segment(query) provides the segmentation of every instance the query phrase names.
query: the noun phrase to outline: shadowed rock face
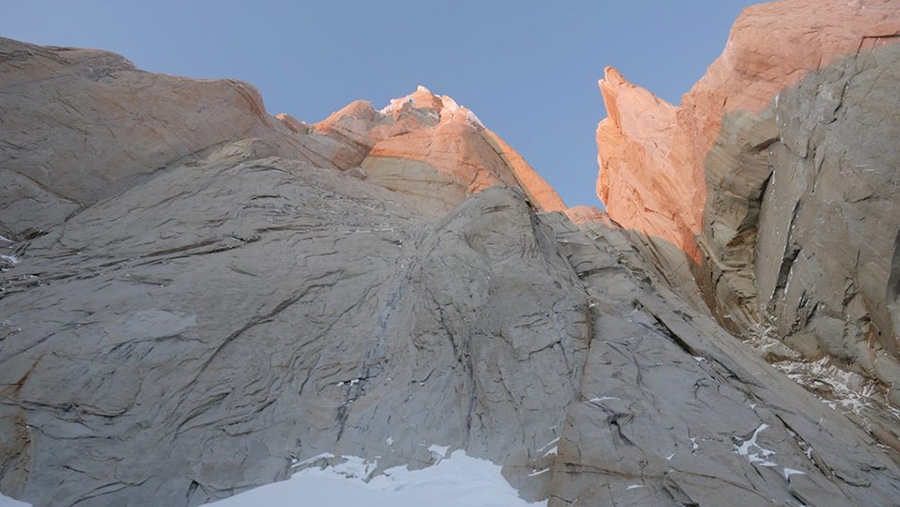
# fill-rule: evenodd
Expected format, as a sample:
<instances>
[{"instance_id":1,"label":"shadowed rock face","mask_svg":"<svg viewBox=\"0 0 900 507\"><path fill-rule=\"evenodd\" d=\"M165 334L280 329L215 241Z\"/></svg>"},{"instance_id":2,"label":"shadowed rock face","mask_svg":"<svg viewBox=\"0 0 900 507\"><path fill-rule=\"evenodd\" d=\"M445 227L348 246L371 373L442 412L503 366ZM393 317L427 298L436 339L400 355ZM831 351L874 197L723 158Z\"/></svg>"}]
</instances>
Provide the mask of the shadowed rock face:
<instances>
[{"instance_id":1,"label":"shadowed rock face","mask_svg":"<svg viewBox=\"0 0 900 507\"><path fill-rule=\"evenodd\" d=\"M312 127L285 115L269 117L260 102L234 94L236 84L153 77L106 53L41 48L3 39L10 93L0 93L3 138L31 127L80 133L75 139L59 137L60 149L32 153L25 141L0 145L0 177L22 183L0 185L7 258L0 274L0 491L37 505L198 505L341 458L309 459L326 453L378 458L378 470L408 463L413 468L433 464L430 444L446 445L504 466L504 474L526 499L547 499L549 505L889 505L900 493L898 455L759 358L713 319L697 294L680 286L688 267L676 257L673 245L620 228L596 209L564 210L524 160L462 108L421 89L380 112L359 101ZM61 113L54 121L36 118L35 107L55 107L64 90L81 100L93 99L94 87L130 103L126 120L105 113ZM218 106L190 112L154 109L170 87ZM176 136L185 148L120 141L145 136L126 126L152 113L159 139ZM43 74L41 91L16 78L39 66L34 61L57 60L58 66ZM217 127L216 137L191 123L195 114L241 119ZM83 61L111 62L97 82L83 76ZM76 171L78 194L55 174ZM259 111L245 116L242 104L258 103Z\"/></svg>"},{"instance_id":2,"label":"shadowed rock face","mask_svg":"<svg viewBox=\"0 0 900 507\"><path fill-rule=\"evenodd\" d=\"M781 92L767 113L755 118L725 119L731 133L750 137L746 130L767 131L752 141L766 145L758 154L742 154L736 166L743 170L747 211L720 219L715 202L709 204L705 225L711 251L724 260L709 263L711 278L703 281L710 292L715 294L718 313L744 334L772 326L771 332L804 356L815 359L826 355L890 385L896 402L898 338L892 317L890 279L897 232L900 228L897 167L900 162L896 141L900 132L900 118L882 113L894 105L900 87L897 83L900 45L892 44L835 63L820 71L809 74L796 86ZM722 185L731 185L736 178L722 173L712 161L707 166Z\"/></svg>"},{"instance_id":3,"label":"shadowed rock face","mask_svg":"<svg viewBox=\"0 0 900 507\"><path fill-rule=\"evenodd\" d=\"M900 120L894 113L900 88L896 76L900 54L900 6L896 1L822 2L791 0L748 8L735 23L725 52L676 108L631 85L610 69L601 85L607 103L614 106L598 129L601 170L598 187L613 220L680 247L693 261L697 285L714 315L730 332L763 346L763 354L774 362L827 359L849 371L876 382L874 388L897 404L900 373L892 271L900 222L897 197L898 136ZM898 432L894 416L883 412L870 417L886 420L885 443L896 446ZM637 192L641 198L633 201L626 195Z\"/></svg>"}]
</instances>

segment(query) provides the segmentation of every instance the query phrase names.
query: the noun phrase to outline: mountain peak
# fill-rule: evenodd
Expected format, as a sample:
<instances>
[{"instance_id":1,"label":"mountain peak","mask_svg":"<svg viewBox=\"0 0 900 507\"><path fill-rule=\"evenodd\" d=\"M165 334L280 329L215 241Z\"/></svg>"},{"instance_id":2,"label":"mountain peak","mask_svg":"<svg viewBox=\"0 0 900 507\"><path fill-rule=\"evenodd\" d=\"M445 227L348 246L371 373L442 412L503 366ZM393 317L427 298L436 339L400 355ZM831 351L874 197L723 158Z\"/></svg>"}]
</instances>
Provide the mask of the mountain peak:
<instances>
[{"instance_id":1,"label":"mountain peak","mask_svg":"<svg viewBox=\"0 0 900 507\"><path fill-rule=\"evenodd\" d=\"M559 196L519 153L483 124L473 112L447 95L437 95L421 85L413 93L390 101L387 106L377 111L366 101L354 102L313 127L314 132L324 135L337 135L354 141L355 155L340 163L344 170L357 166L368 181L410 195L426 195L449 206L456 205L467 196L496 185L512 185L521 187L536 208L547 211L562 211L567 208Z\"/></svg>"},{"instance_id":2,"label":"mountain peak","mask_svg":"<svg viewBox=\"0 0 900 507\"><path fill-rule=\"evenodd\" d=\"M420 86L380 110L359 99L311 126L286 114L270 116L253 86L233 80L193 80L138 71L124 59L104 52L41 47L0 38L0 382L0 489L37 507L78 504L195 506L239 493L231 505L259 505L239 492L291 478L273 488L300 486L288 499L335 505L328 483L389 505L426 504L438 479L447 503L576 505L895 505L900 477L900 151L900 43L898 2L787 0L747 10L736 25L724 54L676 108L607 67L600 85L610 116L598 125L599 188L609 208L567 207L521 155L456 101ZM481 502L485 484L500 496Z\"/></svg>"},{"instance_id":3,"label":"mountain peak","mask_svg":"<svg viewBox=\"0 0 900 507\"><path fill-rule=\"evenodd\" d=\"M384 115L396 118L405 111L415 110L422 114L429 114L433 115L442 122L455 121L465 121L477 128L484 128L483 124L472 111L458 104L454 99L447 95L437 95L433 93L426 87L419 85L413 93L400 98L392 99L389 104L378 111Z\"/></svg>"}]
</instances>

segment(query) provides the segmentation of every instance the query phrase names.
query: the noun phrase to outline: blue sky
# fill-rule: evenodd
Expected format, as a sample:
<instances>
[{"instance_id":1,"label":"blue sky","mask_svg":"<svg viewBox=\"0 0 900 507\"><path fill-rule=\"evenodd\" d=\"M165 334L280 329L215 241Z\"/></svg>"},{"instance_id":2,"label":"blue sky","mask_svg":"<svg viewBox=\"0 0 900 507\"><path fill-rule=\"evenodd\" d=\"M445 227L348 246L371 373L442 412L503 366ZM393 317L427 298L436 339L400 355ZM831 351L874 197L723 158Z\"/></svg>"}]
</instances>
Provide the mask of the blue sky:
<instances>
[{"instance_id":1,"label":"blue sky","mask_svg":"<svg viewBox=\"0 0 900 507\"><path fill-rule=\"evenodd\" d=\"M202 78L236 78L250 82L261 91L269 113L288 112L302 121L316 122L355 99L367 99L379 108L421 84L472 109L482 121L520 152L554 186L568 204L600 204L594 192L597 171L594 129L605 113L597 82L607 64L618 68L627 79L676 104L722 50L731 24L744 7L756 2L733 0L682 1L656 0L550 2L545 0L435 2L422 0L341 1L337 0L264 2L159 0L153 2L2 0L1 36L42 44L101 48L121 53L145 70Z\"/></svg>"}]
</instances>

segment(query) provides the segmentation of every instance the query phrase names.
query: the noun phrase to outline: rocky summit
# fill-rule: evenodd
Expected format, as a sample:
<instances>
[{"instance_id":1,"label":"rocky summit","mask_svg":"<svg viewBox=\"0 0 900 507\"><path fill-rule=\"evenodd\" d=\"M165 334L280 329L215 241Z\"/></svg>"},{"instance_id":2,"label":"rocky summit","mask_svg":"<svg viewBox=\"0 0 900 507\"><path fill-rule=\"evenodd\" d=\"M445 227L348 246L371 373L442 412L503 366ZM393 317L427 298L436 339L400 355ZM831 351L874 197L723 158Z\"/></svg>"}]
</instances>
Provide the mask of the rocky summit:
<instances>
[{"instance_id":1,"label":"rocky summit","mask_svg":"<svg viewBox=\"0 0 900 507\"><path fill-rule=\"evenodd\" d=\"M523 501L560 506L795 506L900 505L900 3L896 0L787 0L748 8L737 21L724 53L678 106L665 103L609 67L600 85L609 116L598 124L599 195L608 208L568 207L528 163L466 108L423 87L381 109L359 100L316 124L268 113L254 87L234 80L196 80L143 72L122 57L105 51L38 46L0 38L0 492L35 506L202 505L305 472L361 459L371 480L395 466L426 470L440 460L435 446L493 462Z\"/></svg>"}]
</instances>

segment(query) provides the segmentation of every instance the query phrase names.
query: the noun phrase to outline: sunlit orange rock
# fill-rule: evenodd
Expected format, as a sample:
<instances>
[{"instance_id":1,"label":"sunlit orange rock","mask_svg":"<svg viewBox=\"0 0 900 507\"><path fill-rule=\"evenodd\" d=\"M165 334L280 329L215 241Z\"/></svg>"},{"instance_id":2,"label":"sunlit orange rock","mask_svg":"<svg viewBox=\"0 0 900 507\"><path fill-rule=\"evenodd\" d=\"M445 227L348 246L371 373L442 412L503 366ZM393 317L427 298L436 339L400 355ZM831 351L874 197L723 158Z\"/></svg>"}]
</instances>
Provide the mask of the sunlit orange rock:
<instances>
[{"instance_id":1,"label":"sunlit orange rock","mask_svg":"<svg viewBox=\"0 0 900 507\"><path fill-rule=\"evenodd\" d=\"M555 191L531 167L524 158L494 133L485 127L473 113L447 96L437 96L421 85L413 94L392 101L389 105L378 112L366 101L354 102L313 127L312 134L323 145L334 145L327 157L342 169L360 168L368 181L397 191L431 197L452 207L468 196L495 185L512 185L521 187L536 208L546 211L563 211L566 206Z\"/></svg>"},{"instance_id":2,"label":"sunlit orange rock","mask_svg":"<svg viewBox=\"0 0 900 507\"><path fill-rule=\"evenodd\" d=\"M704 77L683 97L681 107L676 107L629 83L614 69L608 68L600 85L609 116L598 124L597 134L599 171L597 192L612 218L622 225L673 242L699 263L700 254L695 237L701 233L708 190L706 164L708 155L720 134L723 119L726 115L741 114L759 115L773 104L778 92L796 83L808 72L818 70L832 61L884 43L900 34L900 4L896 0L850 1L787 0L753 6L743 12L733 27L724 52L710 67Z\"/></svg>"},{"instance_id":3,"label":"sunlit orange rock","mask_svg":"<svg viewBox=\"0 0 900 507\"><path fill-rule=\"evenodd\" d=\"M588 223L598 223L610 228L615 229L619 227L614 221L612 221L606 212L597 207L580 205L564 210L564 214L568 217L570 221L577 225Z\"/></svg>"}]
</instances>

